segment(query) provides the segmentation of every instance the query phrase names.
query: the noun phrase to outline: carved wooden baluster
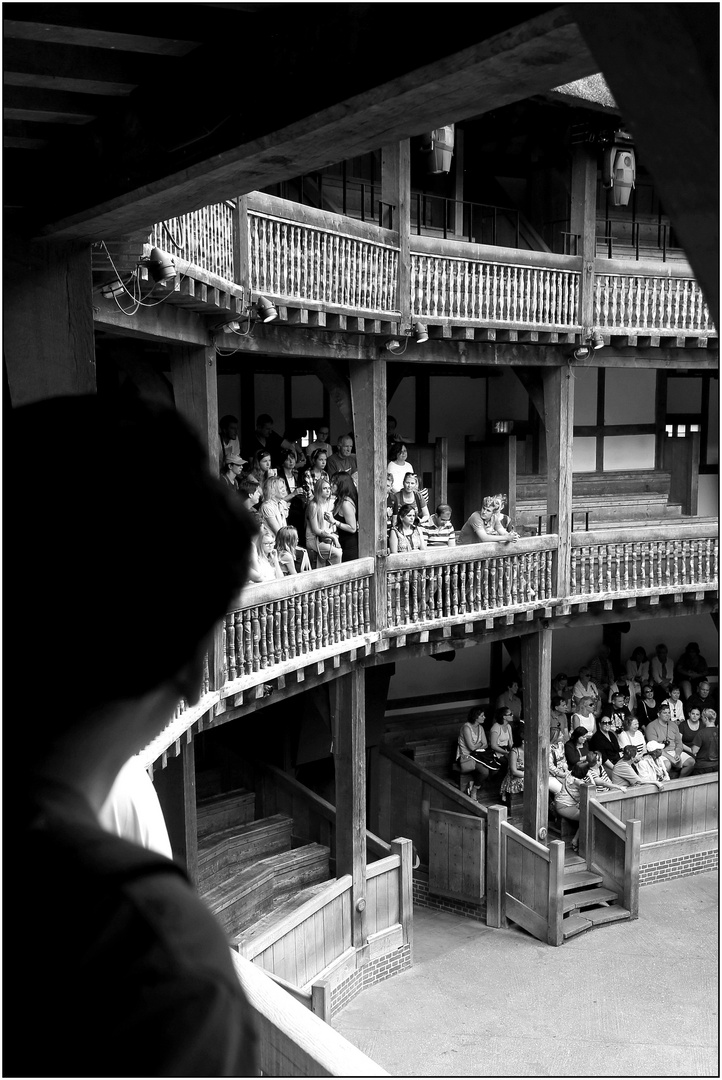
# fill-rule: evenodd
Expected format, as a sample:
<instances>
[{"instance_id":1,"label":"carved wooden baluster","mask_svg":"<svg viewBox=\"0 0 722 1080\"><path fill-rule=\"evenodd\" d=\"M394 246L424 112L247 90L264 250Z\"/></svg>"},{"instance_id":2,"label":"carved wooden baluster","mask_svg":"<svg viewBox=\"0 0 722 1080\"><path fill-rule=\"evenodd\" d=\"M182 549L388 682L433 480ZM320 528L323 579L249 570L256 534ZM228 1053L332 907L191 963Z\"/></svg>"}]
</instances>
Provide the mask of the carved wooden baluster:
<instances>
[{"instance_id":1,"label":"carved wooden baluster","mask_svg":"<svg viewBox=\"0 0 722 1080\"><path fill-rule=\"evenodd\" d=\"M297 641L299 641L299 653L308 653L310 649L310 639L309 618L310 614L309 593L302 593L300 600L300 619L297 623Z\"/></svg>"},{"instance_id":2,"label":"carved wooden baluster","mask_svg":"<svg viewBox=\"0 0 722 1080\"><path fill-rule=\"evenodd\" d=\"M359 595L360 587L360 583L358 580L351 583L351 613L349 617L348 628L348 634L350 638L357 635L361 632L359 605L363 603Z\"/></svg>"},{"instance_id":3,"label":"carved wooden baluster","mask_svg":"<svg viewBox=\"0 0 722 1080\"><path fill-rule=\"evenodd\" d=\"M264 668L268 666L267 643L267 638L266 634L267 628L267 609L265 604L258 608L259 626L258 645L259 649L260 667Z\"/></svg>"},{"instance_id":4,"label":"carved wooden baluster","mask_svg":"<svg viewBox=\"0 0 722 1080\"><path fill-rule=\"evenodd\" d=\"M260 639L261 634L260 615L260 611L258 607L251 609L251 621L253 652L252 669L254 672L259 670L261 666Z\"/></svg>"},{"instance_id":5,"label":"carved wooden baluster","mask_svg":"<svg viewBox=\"0 0 722 1080\"><path fill-rule=\"evenodd\" d=\"M484 602L483 569L483 563L479 560L474 561L474 607L477 612L483 610Z\"/></svg>"},{"instance_id":6,"label":"carved wooden baluster","mask_svg":"<svg viewBox=\"0 0 722 1080\"><path fill-rule=\"evenodd\" d=\"M387 573L387 616L389 626L394 626L397 621L397 613L394 604L394 579L395 575L391 573Z\"/></svg>"},{"instance_id":7,"label":"carved wooden baluster","mask_svg":"<svg viewBox=\"0 0 722 1080\"><path fill-rule=\"evenodd\" d=\"M450 615L454 616L459 614L459 598L458 577L455 566L448 566L449 582Z\"/></svg>"},{"instance_id":8,"label":"carved wooden baluster","mask_svg":"<svg viewBox=\"0 0 722 1080\"><path fill-rule=\"evenodd\" d=\"M342 591L342 600L346 613L345 623L346 621L345 637L350 639L354 634L355 622L354 615L355 601L358 585L356 581L346 583Z\"/></svg>"},{"instance_id":9,"label":"carved wooden baluster","mask_svg":"<svg viewBox=\"0 0 722 1080\"><path fill-rule=\"evenodd\" d=\"M340 584L333 587L333 611L334 615L333 622L333 633L330 637L329 643L336 643L342 640L341 626L342 624L342 607L345 607L345 599L342 597Z\"/></svg>"},{"instance_id":10,"label":"carved wooden baluster","mask_svg":"<svg viewBox=\"0 0 722 1080\"><path fill-rule=\"evenodd\" d=\"M327 600L327 592L323 589L313 591L311 599L312 607L310 611L310 625L311 635L310 640L311 652L322 647L323 622L322 611L322 606L323 600Z\"/></svg>"},{"instance_id":11,"label":"carved wooden baluster","mask_svg":"<svg viewBox=\"0 0 722 1080\"><path fill-rule=\"evenodd\" d=\"M570 555L570 591L577 594L583 591L581 584L579 562L580 549L572 547Z\"/></svg>"},{"instance_id":12,"label":"carved wooden baluster","mask_svg":"<svg viewBox=\"0 0 722 1080\"><path fill-rule=\"evenodd\" d=\"M281 599L280 621L281 627L280 631L281 635L281 646L282 660L285 661L289 659L288 616L288 611L289 603L288 598Z\"/></svg>"},{"instance_id":13,"label":"carved wooden baluster","mask_svg":"<svg viewBox=\"0 0 722 1080\"><path fill-rule=\"evenodd\" d=\"M279 663L283 660L282 649L281 624L281 601L275 601L273 605L273 629L274 663Z\"/></svg>"},{"instance_id":14,"label":"carved wooden baluster","mask_svg":"<svg viewBox=\"0 0 722 1080\"><path fill-rule=\"evenodd\" d=\"M341 641L345 640L347 636L347 626L348 620L347 615L348 611L347 600L347 596L350 584L346 582L339 585L339 604L338 621L336 627L336 640Z\"/></svg>"},{"instance_id":15,"label":"carved wooden baluster","mask_svg":"<svg viewBox=\"0 0 722 1080\"><path fill-rule=\"evenodd\" d=\"M703 580L708 583L711 579L711 539L705 538L703 547L704 553Z\"/></svg>"},{"instance_id":16,"label":"carved wooden baluster","mask_svg":"<svg viewBox=\"0 0 722 1080\"><path fill-rule=\"evenodd\" d=\"M489 599L490 607L495 608L497 607L497 584L496 580L497 576L496 558L489 558Z\"/></svg>"},{"instance_id":17,"label":"carved wooden baluster","mask_svg":"<svg viewBox=\"0 0 722 1080\"><path fill-rule=\"evenodd\" d=\"M225 620L224 643L224 652L229 680L233 681L236 677L236 656L234 626L234 613L226 614Z\"/></svg>"},{"instance_id":18,"label":"carved wooden baluster","mask_svg":"<svg viewBox=\"0 0 722 1080\"><path fill-rule=\"evenodd\" d=\"M489 563L489 559L484 559L482 563L482 605L483 609L488 609L490 606L490 584Z\"/></svg>"}]
</instances>

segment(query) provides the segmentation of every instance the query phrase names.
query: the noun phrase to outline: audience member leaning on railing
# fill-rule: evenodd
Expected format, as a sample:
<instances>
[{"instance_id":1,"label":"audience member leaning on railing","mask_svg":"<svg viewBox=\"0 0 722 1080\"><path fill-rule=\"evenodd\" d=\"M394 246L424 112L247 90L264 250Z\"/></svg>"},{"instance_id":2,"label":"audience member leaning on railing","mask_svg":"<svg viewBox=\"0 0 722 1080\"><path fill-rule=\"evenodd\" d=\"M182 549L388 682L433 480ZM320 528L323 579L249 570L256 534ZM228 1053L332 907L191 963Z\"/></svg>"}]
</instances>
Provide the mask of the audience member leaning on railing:
<instances>
[{"instance_id":1,"label":"audience member leaning on railing","mask_svg":"<svg viewBox=\"0 0 722 1080\"><path fill-rule=\"evenodd\" d=\"M251 558L249 570L249 583L263 583L274 580L281 579L283 575L275 549L276 538L271 530L262 523L252 545Z\"/></svg>"},{"instance_id":2,"label":"audience member leaning on railing","mask_svg":"<svg viewBox=\"0 0 722 1080\"><path fill-rule=\"evenodd\" d=\"M338 532L338 538L341 546L343 562L347 562L359 558L358 523L358 499L356 486L349 473L339 472L334 475L331 482L332 491L336 499L333 511L333 516Z\"/></svg>"},{"instance_id":3,"label":"audience member leaning on railing","mask_svg":"<svg viewBox=\"0 0 722 1080\"><path fill-rule=\"evenodd\" d=\"M473 512L462 527L459 537L459 545L483 542L516 542L519 537L508 516L503 514L503 508L506 502L506 495L501 494L484 497L481 510Z\"/></svg>"}]
</instances>

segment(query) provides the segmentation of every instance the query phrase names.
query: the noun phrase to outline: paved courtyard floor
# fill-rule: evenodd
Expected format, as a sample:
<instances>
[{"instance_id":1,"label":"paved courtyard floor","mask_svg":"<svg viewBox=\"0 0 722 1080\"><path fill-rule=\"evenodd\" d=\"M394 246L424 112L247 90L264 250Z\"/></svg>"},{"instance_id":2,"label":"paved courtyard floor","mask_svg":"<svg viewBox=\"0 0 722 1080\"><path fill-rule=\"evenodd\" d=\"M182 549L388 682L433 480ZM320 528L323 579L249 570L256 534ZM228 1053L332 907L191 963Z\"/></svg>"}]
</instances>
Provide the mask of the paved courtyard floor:
<instances>
[{"instance_id":1,"label":"paved courtyard floor","mask_svg":"<svg viewBox=\"0 0 722 1080\"><path fill-rule=\"evenodd\" d=\"M394 1076L578 1077L719 1076L718 1037L718 874L706 873L641 888L639 920L594 929L552 949L518 929L492 930L473 920L416 907L414 911L414 967L361 993L333 1022L333 1027Z\"/></svg>"}]
</instances>

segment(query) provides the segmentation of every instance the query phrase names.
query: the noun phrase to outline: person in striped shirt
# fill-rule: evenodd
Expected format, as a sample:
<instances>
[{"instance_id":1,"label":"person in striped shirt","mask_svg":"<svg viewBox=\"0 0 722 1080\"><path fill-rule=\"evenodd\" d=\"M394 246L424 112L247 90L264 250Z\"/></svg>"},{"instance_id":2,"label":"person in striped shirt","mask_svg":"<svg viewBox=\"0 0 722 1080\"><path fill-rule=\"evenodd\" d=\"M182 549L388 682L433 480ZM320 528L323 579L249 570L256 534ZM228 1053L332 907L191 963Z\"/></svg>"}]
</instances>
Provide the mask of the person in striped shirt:
<instances>
[{"instance_id":1,"label":"person in striped shirt","mask_svg":"<svg viewBox=\"0 0 722 1080\"><path fill-rule=\"evenodd\" d=\"M425 520L420 521L419 526L425 537L427 549L444 546L456 546L455 530L451 522L451 506L441 503L437 505L435 513Z\"/></svg>"}]
</instances>

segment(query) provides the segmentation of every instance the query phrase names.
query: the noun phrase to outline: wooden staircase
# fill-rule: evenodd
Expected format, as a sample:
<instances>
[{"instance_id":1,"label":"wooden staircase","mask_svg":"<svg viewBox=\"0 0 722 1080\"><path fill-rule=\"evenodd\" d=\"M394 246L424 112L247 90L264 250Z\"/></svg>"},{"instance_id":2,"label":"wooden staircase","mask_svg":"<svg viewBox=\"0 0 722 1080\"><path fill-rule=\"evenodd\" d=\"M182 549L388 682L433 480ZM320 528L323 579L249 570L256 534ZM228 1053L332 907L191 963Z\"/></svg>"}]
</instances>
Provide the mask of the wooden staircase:
<instances>
[{"instance_id":1,"label":"wooden staircase","mask_svg":"<svg viewBox=\"0 0 722 1080\"><path fill-rule=\"evenodd\" d=\"M563 936L565 941L596 926L627 920L631 918L630 911L618 904L618 894L604 887L602 876L587 869L585 860L577 856L573 856L565 861L564 873Z\"/></svg>"},{"instance_id":2,"label":"wooden staircase","mask_svg":"<svg viewBox=\"0 0 722 1080\"><path fill-rule=\"evenodd\" d=\"M315 843L294 845L292 818L281 813L254 821L255 794L241 789L201 799L197 806L198 832L198 892L226 930L231 944L236 946L261 923L265 927L280 915L286 915L301 905L330 880L328 847Z\"/></svg>"},{"instance_id":3,"label":"wooden staircase","mask_svg":"<svg viewBox=\"0 0 722 1080\"><path fill-rule=\"evenodd\" d=\"M640 523L650 526L680 519L682 512L681 504L670 501L671 473L659 470L636 470L629 472L575 473L573 479L572 509L574 516L574 531L584 530L588 526L590 530L630 523ZM517 477L515 523L519 528L538 530L541 519L542 532L546 531L546 477L539 475Z\"/></svg>"}]
</instances>

